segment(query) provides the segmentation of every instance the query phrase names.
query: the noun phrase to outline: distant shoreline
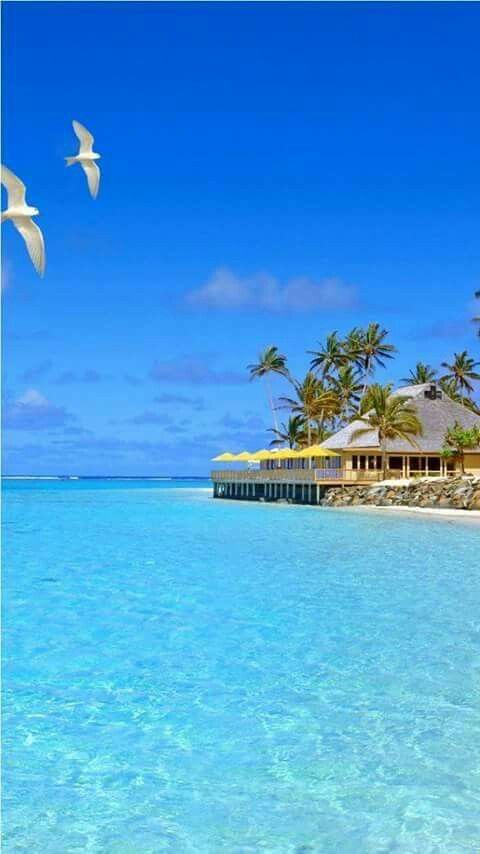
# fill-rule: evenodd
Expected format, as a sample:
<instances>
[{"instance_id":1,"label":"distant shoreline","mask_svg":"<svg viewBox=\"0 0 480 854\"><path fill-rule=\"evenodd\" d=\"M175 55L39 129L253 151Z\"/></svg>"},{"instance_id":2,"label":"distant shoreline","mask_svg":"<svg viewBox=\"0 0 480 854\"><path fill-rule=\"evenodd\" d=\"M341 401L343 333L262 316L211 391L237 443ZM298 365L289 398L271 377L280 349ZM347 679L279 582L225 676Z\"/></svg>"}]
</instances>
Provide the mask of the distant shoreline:
<instances>
[{"instance_id":1,"label":"distant shoreline","mask_svg":"<svg viewBox=\"0 0 480 854\"><path fill-rule=\"evenodd\" d=\"M79 480L147 480L156 481L195 480L210 481L209 475L203 476L194 475L184 476L150 476L138 475L136 476L128 475L54 475L2 475L1 480L58 480L62 481Z\"/></svg>"}]
</instances>

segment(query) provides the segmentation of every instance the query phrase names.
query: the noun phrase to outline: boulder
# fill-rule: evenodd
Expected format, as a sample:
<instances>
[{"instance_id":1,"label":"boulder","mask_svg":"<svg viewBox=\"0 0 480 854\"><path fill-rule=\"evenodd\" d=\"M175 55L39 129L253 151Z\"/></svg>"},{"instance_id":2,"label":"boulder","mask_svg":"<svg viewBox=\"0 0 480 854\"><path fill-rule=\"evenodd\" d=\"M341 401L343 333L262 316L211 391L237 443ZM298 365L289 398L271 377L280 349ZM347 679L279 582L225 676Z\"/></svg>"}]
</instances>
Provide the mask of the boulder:
<instances>
[{"instance_id":1,"label":"boulder","mask_svg":"<svg viewBox=\"0 0 480 854\"><path fill-rule=\"evenodd\" d=\"M360 487L356 486L341 488L332 488L327 491L322 501L323 505L336 507L366 505L390 506L431 507L465 509L480 509L480 479L472 476L464 477L457 476L453 478L417 479L413 481L408 485L397 486L390 484L375 484L369 487Z\"/></svg>"},{"instance_id":2,"label":"boulder","mask_svg":"<svg viewBox=\"0 0 480 854\"><path fill-rule=\"evenodd\" d=\"M437 504L438 507L443 509L447 509L451 507L451 500L447 497L449 496L441 496L438 501Z\"/></svg>"},{"instance_id":3,"label":"boulder","mask_svg":"<svg viewBox=\"0 0 480 854\"><path fill-rule=\"evenodd\" d=\"M480 510L480 489L476 489L472 494L469 501L469 509L476 510Z\"/></svg>"}]
</instances>

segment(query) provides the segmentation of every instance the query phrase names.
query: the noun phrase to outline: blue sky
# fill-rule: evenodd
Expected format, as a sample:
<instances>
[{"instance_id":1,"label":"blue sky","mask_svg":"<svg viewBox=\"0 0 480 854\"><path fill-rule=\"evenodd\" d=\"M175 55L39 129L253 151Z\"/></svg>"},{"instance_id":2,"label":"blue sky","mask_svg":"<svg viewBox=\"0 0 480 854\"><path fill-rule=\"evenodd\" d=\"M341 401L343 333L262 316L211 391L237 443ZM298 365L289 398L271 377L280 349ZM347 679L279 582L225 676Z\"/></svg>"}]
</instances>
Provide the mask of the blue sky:
<instances>
[{"instance_id":1,"label":"blue sky","mask_svg":"<svg viewBox=\"0 0 480 854\"><path fill-rule=\"evenodd\" d=\"M43 281L36 277L21 240L9 222L3 226L4 368L4 470L11 474L205 474L216 450L263 447L268 441L269 416L262 384L248 383L245 368L267 344L275 343L286 353L296 376L306 371L309 351L327 332L377 320L388 329L400 355L378 379L398 381L419 358L435 364L466 348L479 355L472 325L473 292L480 287L479 113L480 61L478 46L480 11L478 4L410 3L7 3L3 5L3 161L27 183L29 202L38 207L47 248L47 271ZM63 157L77 151L71 119L76 118L92 130L101 156L102 182L98 200L91 200L80 168L65 169Z\"/></svg>"}]
</instances>

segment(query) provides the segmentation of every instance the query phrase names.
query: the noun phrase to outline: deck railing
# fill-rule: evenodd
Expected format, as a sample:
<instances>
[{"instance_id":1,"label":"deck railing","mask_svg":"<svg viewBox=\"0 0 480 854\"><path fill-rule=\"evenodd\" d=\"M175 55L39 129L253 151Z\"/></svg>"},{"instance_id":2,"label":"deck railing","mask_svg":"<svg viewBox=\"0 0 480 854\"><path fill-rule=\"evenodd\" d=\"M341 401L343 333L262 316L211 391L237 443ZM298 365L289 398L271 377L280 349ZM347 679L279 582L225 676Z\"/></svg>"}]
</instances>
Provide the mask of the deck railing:
<instances>
[{"instance_id":1,"label":"deck railing","mask_svg":"<svg viewBox=\"0 0 480 854\"><path fill-rule=\"evenodd\" d=\"M365 485L381 481L384 473L379 469L373 470L357 470L341 468L324 468L298 469L276 468L274 469L231 470L215 470L210 474L213 481L221 482L266 483L290 483L305 484L309 483L340 484L354 484ZM451 472L434 471L427 473L423 471L415 472L410 471L409 479L429 477L452 477L459 473L455 471ZM400 469L388 469L386 473L387 480L400 479L405 476Z\"/></svg>"},{"instance_id":2,"label":"deck railing","mask_svg":"<svg viewBox=\"0 0 480 854\"><path fill-rule=\"evenodd\" d=\"M339 468L293 469L277 468L279 469L233 470L214 470L211 474L212 480L227 482L265 482L312 483L326 482L335 483L367 483L380 481L382 477L382 472L378 470L351 470ZM394 474L387 476L395 476Z\"/></svg>"},{"instance_id":3,"label":"deck railing","mask_svg":"<svg viewBox=\"0 0 480 854\"><path fill-rule=\"evenodd\" d=\"M255 470L234 470L230 471L226 470L220 470L212 471L211 476L212 480L235 482L233 481L262 482L277 482L282 481L295 482L315 482L315 469L257 469Z\"/></svg>"}]
</instances>

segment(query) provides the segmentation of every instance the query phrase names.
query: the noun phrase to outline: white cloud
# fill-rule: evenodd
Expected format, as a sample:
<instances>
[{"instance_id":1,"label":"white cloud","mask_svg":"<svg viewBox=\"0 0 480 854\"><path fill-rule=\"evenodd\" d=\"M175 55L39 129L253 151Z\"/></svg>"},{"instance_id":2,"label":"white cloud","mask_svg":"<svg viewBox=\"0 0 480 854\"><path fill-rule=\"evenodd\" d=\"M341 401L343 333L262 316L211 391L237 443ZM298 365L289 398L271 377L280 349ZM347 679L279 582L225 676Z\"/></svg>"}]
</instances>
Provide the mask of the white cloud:
<instances>
[{"instance_id":1,"label":"white cloud","mask_svg":"<svg viewBox=\"0 0 480 854\"><path fill-rule=\"evenodd\" d=\"M64 425L74 419L73 415L61 407L56 406L36 389L30 388L14 401L6 401L2 414L3 426L7 429L34 430L56 428Z\"/></svg>"},{"instance_id":2,"label":"white cloud","mask_svg":"<svg viewBox=\"0 0 480 854\"><path fill-rule=\"evenodd\" d=\"M271 274L258 272L249 277L240 277L228 268L218 268L204 285L187 293L185 299L190 306L226 310L236 310L253 308L262 310L280 312L301 312L315 310L334 310L355 308L357 302L357 289L338 278L327 278L315 281L307 277L292 278L283 284Z\"/></svg>"},{"instance_id":3,"label":"white cloud","mask_svg":"<svg viewBox=\"0 0 480 854\"><path fill-rule=\"evenodd\" d=\"M17 399L16 403L22 405L32 407L45 407L50 405L48 400L39 392L35 389L28 389Z\"/></svg>"}]
</instances>

